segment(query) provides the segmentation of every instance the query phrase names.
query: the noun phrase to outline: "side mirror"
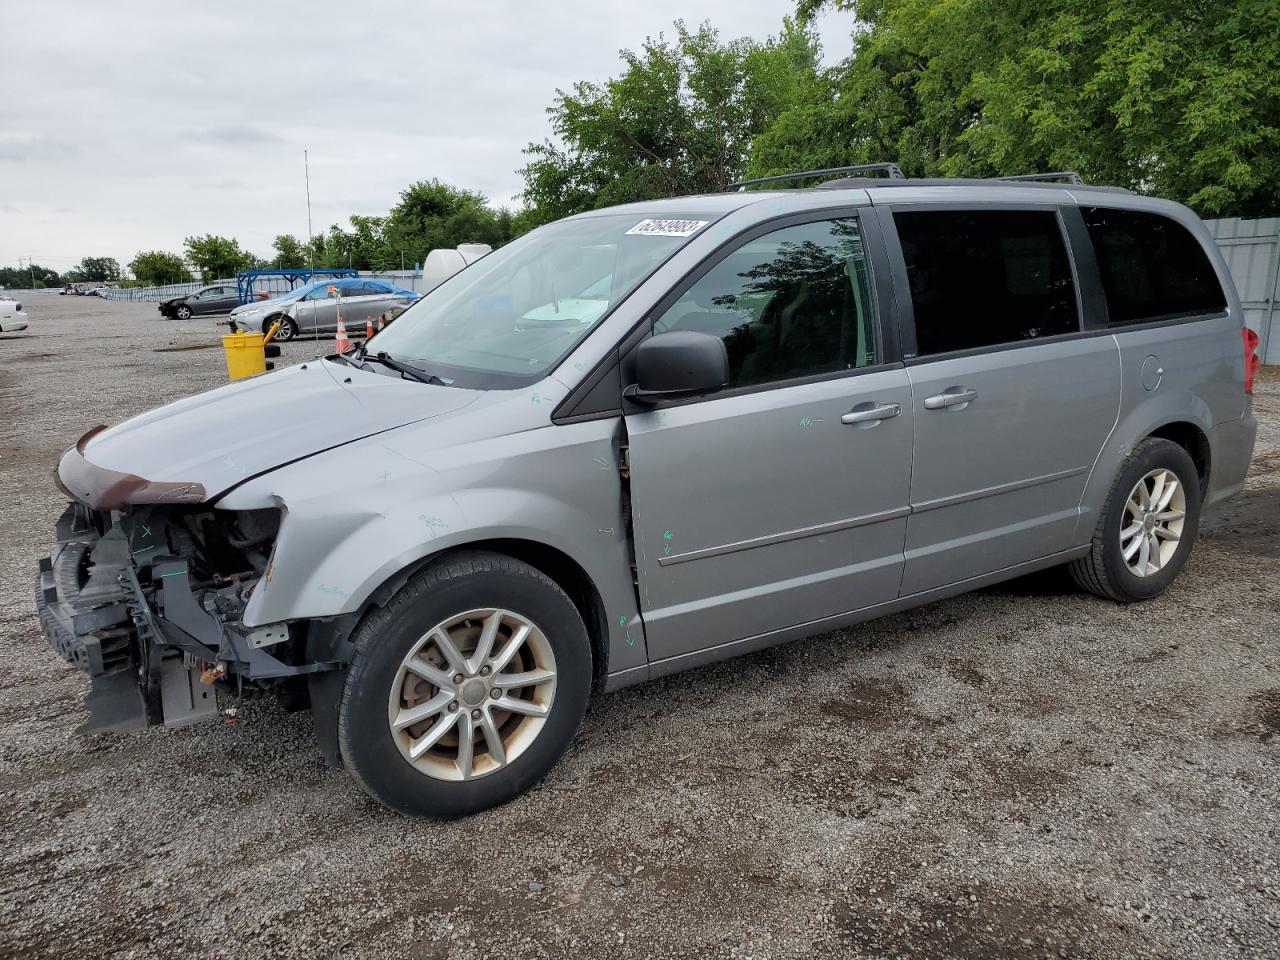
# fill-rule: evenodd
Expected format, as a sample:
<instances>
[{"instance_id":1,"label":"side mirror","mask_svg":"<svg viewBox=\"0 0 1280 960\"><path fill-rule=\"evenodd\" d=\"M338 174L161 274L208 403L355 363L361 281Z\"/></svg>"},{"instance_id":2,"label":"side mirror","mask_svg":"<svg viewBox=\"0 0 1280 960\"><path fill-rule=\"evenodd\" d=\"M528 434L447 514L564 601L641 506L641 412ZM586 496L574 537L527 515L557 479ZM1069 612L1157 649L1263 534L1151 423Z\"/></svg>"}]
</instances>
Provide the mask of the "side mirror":
<instances>
[{"instance_id":1,"label":"side mirror","mask_svg":"<svg viewBox=\"0 0 1280 960\"><path fill-rule=\"evenodd\" d=\"M705 333L689 331L670 331L645 339L636 349L634 357L635 382L622 391L624 396L638 403L648 403L715 392L723 388L729 381L729 369L727 353L723 340Z\"/></svg>"}]
</instances>

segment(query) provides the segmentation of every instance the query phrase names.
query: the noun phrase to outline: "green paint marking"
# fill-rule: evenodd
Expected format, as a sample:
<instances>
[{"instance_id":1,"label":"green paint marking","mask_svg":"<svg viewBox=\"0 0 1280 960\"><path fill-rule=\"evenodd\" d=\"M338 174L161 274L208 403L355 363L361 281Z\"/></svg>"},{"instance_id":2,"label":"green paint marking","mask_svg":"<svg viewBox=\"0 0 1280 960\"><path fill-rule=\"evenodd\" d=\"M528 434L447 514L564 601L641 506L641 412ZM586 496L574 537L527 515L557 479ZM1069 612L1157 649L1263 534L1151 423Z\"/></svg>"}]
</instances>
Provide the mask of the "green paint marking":
<instances>
[{"instance_id":1,"label":"green paint marking","mask_svg":"<svg viewBox=\"0 0 1280 960\"><path fill-rule=\"evenodd\" d=\"M673 533L669 530L663 532L663 538L665 541L669 541L673 540Z\"/></svg>"},{"instance_id":2,"label":"green paint marking","mask_svg":"<svg viewBox=\"0 0 1280 960\"><path fill-rule=\"evenodd\" d=\"M627 615L621 615L618 620L619 624L625 626L628 621Z\"/></svg>"},{"instance_id":3,"label":"green paint marking","mask_svg":"<svg viewBox=\"0 0 1280 960\"><path fill-rule=\"evenodd\" d=\"M636 642L634 638L630 634L628 629L625 636L625 641L628 646L634 646Z\"/></svg>"},{"instance_id":4,"label":"green paint marking","mask_svg":"<svg viewBox=\"0 0 1280 960\"><path fill-rule=\"evenodd\" d=\"M142 535L145 539L151 535L151 529L149 526L143 525L142 531Z\"/></svg>"},{"instance_id":5,"label":"green paint marking","mask_svg":"<svg viewBox=\"0 0 1280 960\"><path fill-rule=\"evenodd\" d=\"M176 571L174 572L166 573L161 575L161 578L183 575L185 574L185 571Z\"/></svg>"}]
</instances>

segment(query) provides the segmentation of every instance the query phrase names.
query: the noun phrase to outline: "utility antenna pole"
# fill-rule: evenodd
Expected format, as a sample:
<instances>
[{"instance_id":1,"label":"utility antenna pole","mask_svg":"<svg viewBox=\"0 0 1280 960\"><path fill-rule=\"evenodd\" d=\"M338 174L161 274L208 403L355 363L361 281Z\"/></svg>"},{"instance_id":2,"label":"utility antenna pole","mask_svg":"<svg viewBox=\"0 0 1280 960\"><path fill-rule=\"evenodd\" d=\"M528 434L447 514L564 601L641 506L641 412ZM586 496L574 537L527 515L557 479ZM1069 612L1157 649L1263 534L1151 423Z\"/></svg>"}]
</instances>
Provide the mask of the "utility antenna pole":
<instances>
[{"instance_id":1,"label":"utility antenna pole","mask_svg":"<svg viewBox=\"0 0 1280 960\"><path fill-rule=\"evenodd\" d=\"M34 263L33 258L28 257L28 267L30 271L31 275L32 285L32 289L36 289L36 284L34 270Z\"/></svg>"},{"instance_id":2,"label":"utility antenna pole","mask_svg":"<svg viewBox=\"0 0 1280 960\"><path fill-rule=\"evenodd\" d=\"M310 263L310 267L314 270L314 255L312 243L312 224L311 207L309 185L309 160L308 151L304 148L304 166L306 181L306 191L308 226L308 251Z\"/></svg>"}]
</instances>

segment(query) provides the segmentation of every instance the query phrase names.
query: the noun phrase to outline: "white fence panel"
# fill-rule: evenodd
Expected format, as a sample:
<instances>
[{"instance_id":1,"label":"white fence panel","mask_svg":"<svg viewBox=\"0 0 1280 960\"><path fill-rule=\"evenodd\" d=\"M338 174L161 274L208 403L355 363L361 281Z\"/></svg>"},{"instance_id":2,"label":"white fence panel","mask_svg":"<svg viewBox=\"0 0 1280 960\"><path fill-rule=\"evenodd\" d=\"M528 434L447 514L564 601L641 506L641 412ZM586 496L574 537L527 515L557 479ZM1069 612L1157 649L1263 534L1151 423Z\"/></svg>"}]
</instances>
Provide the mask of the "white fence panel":
<instances>
[{"instance_id":1,"label":"white fence panel","mask_svg":"<svg viewBox=\"0 0 1280 960\"><path fill-rule=\"evenodd\" d=\"M1259 354L1266 364L1280 364L1280 326L1275 322L1280 280L1280 218L1241 219L1232 218L1205 221L1227 264L1239 294L1247 325L1260 336Z\"/></svg>"}]
</instances>

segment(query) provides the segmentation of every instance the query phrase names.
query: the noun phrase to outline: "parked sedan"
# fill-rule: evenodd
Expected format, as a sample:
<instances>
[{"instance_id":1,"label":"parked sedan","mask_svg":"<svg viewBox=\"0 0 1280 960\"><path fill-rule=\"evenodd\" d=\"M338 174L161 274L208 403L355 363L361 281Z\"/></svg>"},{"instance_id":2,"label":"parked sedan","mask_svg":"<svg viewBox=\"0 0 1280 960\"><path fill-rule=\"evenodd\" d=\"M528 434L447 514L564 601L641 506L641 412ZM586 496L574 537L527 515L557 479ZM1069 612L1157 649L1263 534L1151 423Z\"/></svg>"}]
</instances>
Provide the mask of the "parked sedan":
<instances>
[{"instance_id":1,"label":"parked sedan","mask_svg":"<svg viewBox=\"0 0 1280 960\"><path fill-rule=\"evenodd\" d=\"M319 280L303 286L282 297L233 309L229 324L232 331L261 332L269 329L278 320L282 324L275 339L290 340L301 335L318 335L336 331L339 313L350 333L357 334L363 331L366 320L402 309L420 296L414 291L397 287L386 281L364 277L351 277L334 280Z\"/></svg>"},{"instance_id":2,"label":"parked sedan","mask_svg":"<svg viewBox=\"0 0 1280 960\"><path fill-rule=\"evenodd\" d=\"M206 286L190 294L161 302L158 306L159 311L163 317L185 320L194 315L221 314L230 312L241 305L236 283L224 283ZM266 299L267 294L256 294L257 299Z\"/></svg>"}]
</instances>

